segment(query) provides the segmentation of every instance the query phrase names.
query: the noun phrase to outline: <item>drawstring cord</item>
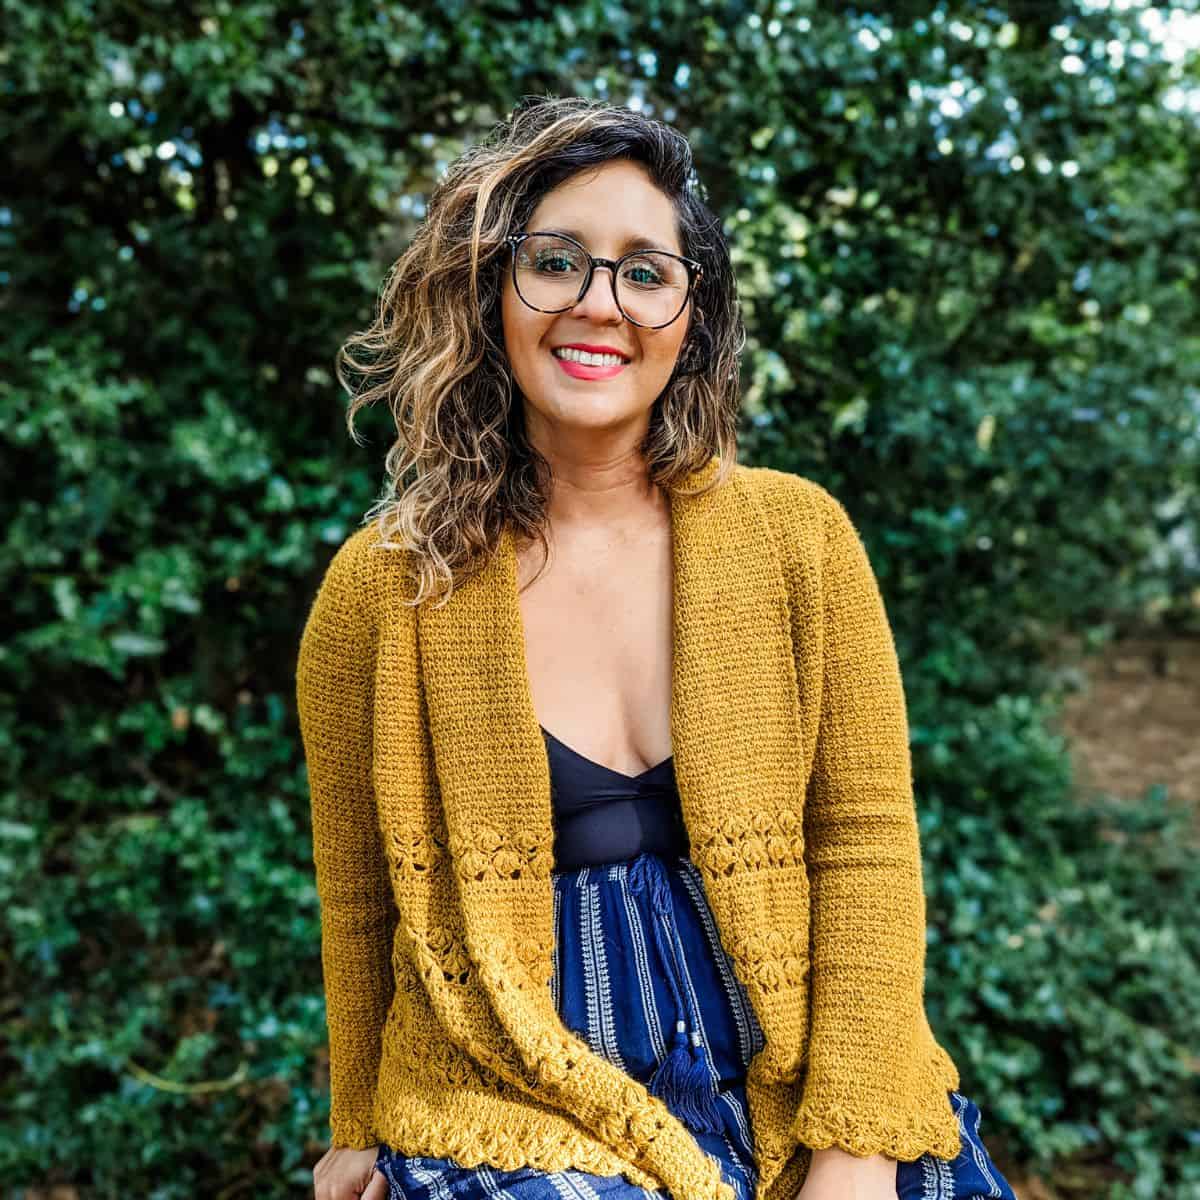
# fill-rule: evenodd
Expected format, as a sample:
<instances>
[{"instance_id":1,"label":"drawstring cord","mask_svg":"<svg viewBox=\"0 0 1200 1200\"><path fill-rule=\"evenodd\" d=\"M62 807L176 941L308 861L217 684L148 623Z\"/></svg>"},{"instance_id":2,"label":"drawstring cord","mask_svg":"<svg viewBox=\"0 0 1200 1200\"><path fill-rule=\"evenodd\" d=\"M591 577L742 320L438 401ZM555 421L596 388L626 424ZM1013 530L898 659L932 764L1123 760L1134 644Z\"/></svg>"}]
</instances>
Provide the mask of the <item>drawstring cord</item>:
<instances>
[{"instance_id":1,"label":"drawstring cord","mask_svg":"<svg viewBox=\"0 0 1200 1200\"><path fill-rule=\"evenodd\" d=\"M715 1073L700 1031L700 1019L692 996L679 986L675 976L683 977L684 948L672 916L669 888L660 863L645 854L633 866L631 874L636 876L635 884L647 890L657 915L652 925L658 951L664 959L673 958L677 969L666 974L678 1014L687 1014L692 1024L689 1037L688 1020L677 1019L673 1048L655 1070L647 1090L663 1099L674 1112L697 1132L722 1132L725 1126L716 1101ZM665 942L664 922L670 926L670 942Z\"/></svg>"}]
</instances>

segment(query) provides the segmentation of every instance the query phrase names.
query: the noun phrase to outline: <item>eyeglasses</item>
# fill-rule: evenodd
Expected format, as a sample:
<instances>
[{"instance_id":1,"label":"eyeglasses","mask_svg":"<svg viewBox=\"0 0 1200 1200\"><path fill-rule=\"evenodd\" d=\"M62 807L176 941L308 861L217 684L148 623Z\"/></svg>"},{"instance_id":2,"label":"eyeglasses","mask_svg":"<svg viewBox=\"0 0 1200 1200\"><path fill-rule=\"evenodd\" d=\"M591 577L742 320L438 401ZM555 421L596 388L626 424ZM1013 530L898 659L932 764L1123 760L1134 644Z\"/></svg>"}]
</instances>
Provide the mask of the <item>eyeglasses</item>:
<instances>
[{"instance_id":1,"label":"eyeglasses","mask_svg":"<svg viewBox=\"0 0 1200 1200\"><path fill-rule=\"evenodd\" d=\"M613 260L591 256L585 247L566 235L537 232L513 234L506 239L512 250L512 275L517 294L527 306L541 312L563 312L575 306L589 290L596 267L607 267L615 301L623 316L636 326L662 329L680 316L704 270L698 261L665 251L638 249Z\"/></svg>"}]
</instances>

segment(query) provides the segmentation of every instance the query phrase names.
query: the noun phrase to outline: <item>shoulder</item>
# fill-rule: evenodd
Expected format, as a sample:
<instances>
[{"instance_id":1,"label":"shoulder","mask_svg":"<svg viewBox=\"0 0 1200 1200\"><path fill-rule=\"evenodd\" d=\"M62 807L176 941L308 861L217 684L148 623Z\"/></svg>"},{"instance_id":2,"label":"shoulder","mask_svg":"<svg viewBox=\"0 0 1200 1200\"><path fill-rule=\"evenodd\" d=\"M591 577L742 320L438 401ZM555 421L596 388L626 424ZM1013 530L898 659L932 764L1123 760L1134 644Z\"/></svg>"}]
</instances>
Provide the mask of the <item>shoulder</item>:
<instances>
[{"instance_id":1,"label":"shoulder","mask_svg":"<svg viewBox=\"0 0 1200 1200\"><path fill-rule=\"evenodd\" d=\"M332 593L345 600L361 602L363 589L363 566L364 554L371 532L371 526L354 530L337 545L325 568L320 586L321 593Z\"/></svg>"},{"instance_id":2,"label":"shoulder","mask_svg":"<svg viewBox=\"0 0 1200 1200\"><path fill-rule=\"evenodd\" d=\"M338 545L326 568L320 589L335 595L345 605L367 615L376 612L379 599L386 591L402 587L402 581L409 578L410 553L392 538L385 537L377 519L350 532Z\"/></svg>"},{"instance_id":3,"label":"shoulder","mask_svg":"<svg viewBox=\"0 0 1200 1200\"><path fill-rule=\"evenodd\" d=\"M738 475L743 485L755 499L767 520L778 543L783 550L814 549L819 554L831 530L851 522L845 506L828 488L812 478L775 468L739 465Z\"/></svg>"},{"instance_id":4,"label":"shoulder","mask_svg":"<svg viewBox=\"0 0 1200 1200\"><path fill-rule=\"evenodd\" d=\"M810 477L772 467L738 464L737 471L745 486L749 488L763 500L791 505L807 503L818 505L829 499L833 499L832 494L820 483Z\"/></svg>"}]
</instances>

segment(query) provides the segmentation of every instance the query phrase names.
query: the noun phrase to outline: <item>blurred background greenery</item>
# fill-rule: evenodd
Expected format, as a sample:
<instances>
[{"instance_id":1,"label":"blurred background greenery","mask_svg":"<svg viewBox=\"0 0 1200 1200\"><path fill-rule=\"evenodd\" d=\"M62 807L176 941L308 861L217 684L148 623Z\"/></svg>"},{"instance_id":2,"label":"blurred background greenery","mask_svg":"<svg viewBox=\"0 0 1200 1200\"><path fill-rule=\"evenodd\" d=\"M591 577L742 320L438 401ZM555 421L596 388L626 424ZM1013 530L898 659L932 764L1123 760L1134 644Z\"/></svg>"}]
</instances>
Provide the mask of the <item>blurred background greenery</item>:
<instances>
[{"instance_id":1,"label":"blurred background greenery","mask_svg":"<svg viewBox=\"0 0 1200 1200\"><path fill-rule=\"evenodd\" d=\"M812 476L843 499L867 541L889 609L908 692L928 897L930 1018L985 1116L981 1133L1024 1200L1200 1198L1200 869L1197 865L1200 760L1200 354L1200 19L1192 6L1108 0L850 6L807 2L428 3L0 0L4 19L0 303L5 606L0 707L0 1180L14 1197L311 1196L311 1166L328 1143L325 1033L306 780L294 714L293 673L300 628L324 564L378 492L388 414L366 414L367 446L349 441L331 361L343 337L368 321L382 275L412 233L439 172L527 93L605 97L667 119L685 133L733 245L747 325L743 459ZM1081 724L1100 718L1095 777L1082 785L1069 705ZM1110 669L1133 644L1149 667L1136 678ZM1141 737L1139 769L1121 772L1123 738Z\"/></svg>"}]
</instances>

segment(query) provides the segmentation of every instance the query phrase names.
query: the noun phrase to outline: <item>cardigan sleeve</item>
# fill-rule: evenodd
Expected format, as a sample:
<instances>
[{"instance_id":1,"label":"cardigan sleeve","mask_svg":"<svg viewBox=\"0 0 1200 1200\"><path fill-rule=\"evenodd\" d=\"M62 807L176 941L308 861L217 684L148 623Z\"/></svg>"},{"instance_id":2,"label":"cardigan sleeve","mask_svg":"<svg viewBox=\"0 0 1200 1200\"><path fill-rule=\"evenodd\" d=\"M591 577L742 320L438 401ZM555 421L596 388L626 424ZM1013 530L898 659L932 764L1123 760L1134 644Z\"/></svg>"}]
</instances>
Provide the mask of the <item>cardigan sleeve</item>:
<instances>
[{"instance_id":1,"label":"cardigan sleeve","mask_svg":"<svg viewBox=\"0 0 1200 1200\"><path fill-rule=\"evenodd\" d=\"M296 671L297 704L311 799L313 860L320 905L321 950L329 1047L331 1145L361 1149L377 1144L371 1122L382 1029L394 990L390 949L397 916L379 832L371 769L376 631L365 609L356 561L363 542L361 532L345 540L330 562L309 613L301 638Z\"/></svg>"},{"instance_id":2,"label":"cardigan sleeve","mask_svg":"<svg viewBox=\"0 0 1200 1200\"><path fill-rule=\"evenodd\" d=\"M810 971L809 1048L800 1106L791 1129L798 1143L814 1149L835 1146L862 1158L878 1153L897 1160L914 1161L924 1153L950 1160L960 1151L960 1134L948 1093L960 1083L954 1062L933 1037L924 1009L925 913L922 866L912 784L906 706L898 659L880 590L862 541L840 501L822 488L824 535L820 569L822 690L819 721L804 813L805 854L810 886Z\"/></svg>"}]
</instances>

